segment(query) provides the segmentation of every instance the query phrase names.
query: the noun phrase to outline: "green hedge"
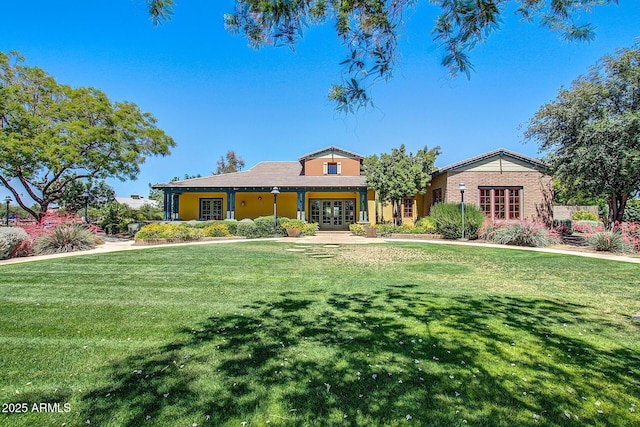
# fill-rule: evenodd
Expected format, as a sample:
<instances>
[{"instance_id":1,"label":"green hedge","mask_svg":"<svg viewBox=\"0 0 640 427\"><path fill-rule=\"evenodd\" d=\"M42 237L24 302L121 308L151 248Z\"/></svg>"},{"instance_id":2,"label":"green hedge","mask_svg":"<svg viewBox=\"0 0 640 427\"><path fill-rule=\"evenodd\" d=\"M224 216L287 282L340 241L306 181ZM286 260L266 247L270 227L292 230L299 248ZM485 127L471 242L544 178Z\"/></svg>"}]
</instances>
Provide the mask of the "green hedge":
<instances>
[{"instance_id":1,"label":"green hedge","mask_svg":"<svg viewBox=\"0 0 640 427\"><path fill-rule=\"evenodd\" d=\"M431 207L430 216L434 222L438 233L443 235L448 239L457 239L462 237L462 220L461 205L457 203L438 203ZM472 204L465 204L465 238L472 239L477 239L479 230L485 219L483 212L476 206Z\"/></svg>"}]
</instances>

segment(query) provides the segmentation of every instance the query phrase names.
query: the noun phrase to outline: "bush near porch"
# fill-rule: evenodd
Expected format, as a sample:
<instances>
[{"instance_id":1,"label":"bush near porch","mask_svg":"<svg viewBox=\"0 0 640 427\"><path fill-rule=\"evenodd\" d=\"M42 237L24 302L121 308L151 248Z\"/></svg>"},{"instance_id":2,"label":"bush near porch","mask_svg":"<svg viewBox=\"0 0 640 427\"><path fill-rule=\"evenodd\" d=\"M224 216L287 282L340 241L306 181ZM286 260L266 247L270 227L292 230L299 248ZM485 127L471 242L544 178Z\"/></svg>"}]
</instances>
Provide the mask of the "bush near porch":
<instances>
[{"instance_id":1,"label":"bush near porch","mask_svg":"<svg viewBox=\"0 0 640 427\"><path fill-rule=\"evenodd\" d=\"M212 237L232 237L261 238L274 236L274 216L265 216L253 220L247 219L240 221L227 220L223 221L212 221L192 223L156 223L143 226L135 236L135 240L140 242L158 240L181 241L192 241ZM303 223L301 235L310 236L315 235L318 230L318 224L310 223ZM283 217L278 217L277 221L276 236L285 236L283 225L291 221L298 221Z\"/></svg>"}]
</instances>

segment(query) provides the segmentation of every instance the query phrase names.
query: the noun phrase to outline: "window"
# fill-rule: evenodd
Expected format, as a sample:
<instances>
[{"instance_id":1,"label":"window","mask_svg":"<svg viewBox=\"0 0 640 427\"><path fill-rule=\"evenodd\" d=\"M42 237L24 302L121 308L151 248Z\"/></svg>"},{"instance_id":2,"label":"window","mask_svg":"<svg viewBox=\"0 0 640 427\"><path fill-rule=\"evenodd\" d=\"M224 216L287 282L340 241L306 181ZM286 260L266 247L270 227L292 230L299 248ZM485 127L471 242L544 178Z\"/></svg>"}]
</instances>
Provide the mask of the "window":
<instances>
[{"instance_id":1,"label":"window","mask_svg":"<svg viewBox=\"0 0 640 427\"><path fill-rule=\"evenodd\" d=\"M498 220L502 220L506 219L505 200L505 189L494 189L494 219Z\"/></svg>"},{"instance_id":2,"label":"window","mask_svg":"<svg viewBox=\"0 0 640 427\"><path fill-rule=\"evenodd\" d=\"M433 195L432 200L432 204L434 204L439 203L443 201L443 195L442 188L438 188L438 189L433 190L432 195Z\"/></svg>"},{"instance_id":3,"label":"window","mask_svg":"<svg viewBox=\"0 0 640 427\"><path fill-rule=\"evenodd\" d=\"M510 219L520 219L520 192L518 189L514 189L508 191L509 197L509 210L508 214Z\"/></svg>"},{"instance_id":4,"label":"window","mask_svg":"<svg viewBox=\"0 0 640 427\"><path fill-rule=\"evenodd\" d=\"M479 203L480 201L480 207L482 211L486 217L491 217L491 189L479 189L480 195Z\"/></svg>"},{"instance_id":5,"label":"window","mask_svg":"<svg viewBox=\"0 0 640 427\"><path fill-rule=\"evenodd\" d=\"M222 199L200 199L200 220L219 220L223 219L222 214Z\"/></svg>"},{"instance_id":6,"label":"window","mask_svg":"<svg viewBox=\"0 0 640 427\"><path fill-rule=\"evenodd\" d=\"M485 187L479 189L479 205L485 216L494 220L517 220L522 219L521 198L522 187L493 188Z\"/></svg>"},{"instance_id":7,"label":"window","mask_svg":"<svg viewBox=\"0 0 640 427\"><path fill-rule=\"evenodd\" d=\"M323 162L323 174L326 175L341 175L342 171L342 162Z\"/></svg>"},{"instance_id":8,"label":"window","mask_svg":"<svg viewBox=\"0 0 640 427\"><path fill-rule=\"evenodd\" d=\"M403 199L403 216L412 218L413 216L413 211L414 199L412 198L405 198L407 199Z\"/></svg>"}]
</instances>

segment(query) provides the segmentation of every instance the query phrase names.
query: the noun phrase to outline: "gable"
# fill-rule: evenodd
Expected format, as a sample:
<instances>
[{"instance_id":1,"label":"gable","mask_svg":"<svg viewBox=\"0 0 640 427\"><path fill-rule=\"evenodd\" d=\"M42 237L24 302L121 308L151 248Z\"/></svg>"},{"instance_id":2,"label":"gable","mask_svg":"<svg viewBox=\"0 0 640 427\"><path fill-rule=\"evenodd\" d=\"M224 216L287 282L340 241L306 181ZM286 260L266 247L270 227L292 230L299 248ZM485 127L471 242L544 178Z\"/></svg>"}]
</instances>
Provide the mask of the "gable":
<instances>
[{"instance_id":1,"label":"gable","mask_svg":"<svg viewBox=\"0 0 640 427\"><path fill-rule=\"evenodd\" d=\"M536 171L540 170L530 163L513 158L504 156L503 157L495 156L497 157L488 158L454 169L457 172L469 171L478 172L524 172Z\"/></svg>"},{"instance_id":2,"label":"gable","mask_svg":"<svg viewBox=\"0 0 640 427\"><path fill-rule=\"evenodd\" d=\"M448 172L462 172L467 171L490 172L529 172L531 171L544 172L545 164L540 160L529 157L501 148L451 165L439 168L433 173L434 176Z\"/></svg>"}]
</instances>

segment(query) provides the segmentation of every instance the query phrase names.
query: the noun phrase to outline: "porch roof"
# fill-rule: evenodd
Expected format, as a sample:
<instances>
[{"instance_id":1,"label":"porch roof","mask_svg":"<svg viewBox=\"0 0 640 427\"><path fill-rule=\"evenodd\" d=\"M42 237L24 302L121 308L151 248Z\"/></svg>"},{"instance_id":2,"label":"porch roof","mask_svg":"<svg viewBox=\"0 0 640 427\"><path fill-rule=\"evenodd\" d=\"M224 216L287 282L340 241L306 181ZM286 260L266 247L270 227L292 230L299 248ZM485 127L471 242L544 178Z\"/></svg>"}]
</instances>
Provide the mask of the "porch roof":
<instances>
[{"instance_id":1,"label":"porch roof","mask_svg":"<svg viewBox=\"0 0 640 427\"><path fill-rule=\"evenodd\" d=\"M289 162L263 162L259 163L249 170L238 172L184 180L154 185L154 189L165 189L186 190L191 189L214 190L235 190L268 191L274 186L283 189L358 189L363 190L367 188L365 176L344 176L340 175L306 176L302 174L303 169L301 163L288 161Z\"/></svg>"}]
</instances>

